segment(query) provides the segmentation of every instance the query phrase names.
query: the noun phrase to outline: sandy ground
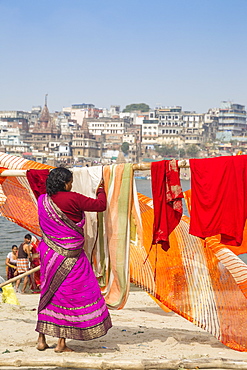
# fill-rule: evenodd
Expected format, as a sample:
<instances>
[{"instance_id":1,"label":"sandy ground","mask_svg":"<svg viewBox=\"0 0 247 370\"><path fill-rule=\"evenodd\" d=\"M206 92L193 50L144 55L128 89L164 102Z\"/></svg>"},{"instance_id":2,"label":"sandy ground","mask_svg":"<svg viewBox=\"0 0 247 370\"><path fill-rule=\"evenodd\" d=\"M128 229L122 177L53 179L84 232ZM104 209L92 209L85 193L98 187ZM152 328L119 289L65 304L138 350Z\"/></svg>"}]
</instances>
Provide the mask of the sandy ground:
<instances>
[{"instance_id":1,"label":"sandy ground","mask_svg":"<svg viewBox=\"0 0 247 370\"><path fill-rule=\"evenodd\" d=\"M17 294L20 306L0 303L0 367L10 365L14 366L35 365L41 368L41 364L48 366L55 365L60 366L79 367L113 369L128 368L137 369L162 368L170 368L182 369L181 364L188 363L187 368L203 368L197 363L210 363L231 360L228 364L232 362L236 367L237 361L243 361L242 369L247 368L247 353L240 352L229 349L209 334L172 312L164 312L145 292L134 290L130 293L129 299L124 309L117 311L111 311L113 327L106 336L92 341L82 342L68 339L67 344L77 352L57 354L53 351L57 338L47 337L47 342L52 347L41 353L35 348L37 336L35 328L39 294ZM165 364L170 364L170 367L165 367Z\"/></svg>"}]
</instances>

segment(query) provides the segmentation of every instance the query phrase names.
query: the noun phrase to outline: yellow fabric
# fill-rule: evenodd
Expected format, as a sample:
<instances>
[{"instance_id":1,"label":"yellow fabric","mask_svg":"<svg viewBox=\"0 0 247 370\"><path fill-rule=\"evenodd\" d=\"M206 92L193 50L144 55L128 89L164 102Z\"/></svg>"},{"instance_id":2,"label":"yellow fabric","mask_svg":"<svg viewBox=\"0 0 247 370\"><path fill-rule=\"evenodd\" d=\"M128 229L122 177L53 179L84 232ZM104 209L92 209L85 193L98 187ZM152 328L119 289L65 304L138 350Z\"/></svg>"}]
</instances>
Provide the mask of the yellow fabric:
<instances>
[{"instance_id":1,"label":"yellow fabric","mask_svg":"<svg viewBox=\"0 0 247 370\"><path fill-rule=\"evenodd\" d=\"M5 303L16 305L20 305L20 304L16 296L15 290L14 289L11 283L2 287L2 302Z\"/></svg>"}]
</instances>

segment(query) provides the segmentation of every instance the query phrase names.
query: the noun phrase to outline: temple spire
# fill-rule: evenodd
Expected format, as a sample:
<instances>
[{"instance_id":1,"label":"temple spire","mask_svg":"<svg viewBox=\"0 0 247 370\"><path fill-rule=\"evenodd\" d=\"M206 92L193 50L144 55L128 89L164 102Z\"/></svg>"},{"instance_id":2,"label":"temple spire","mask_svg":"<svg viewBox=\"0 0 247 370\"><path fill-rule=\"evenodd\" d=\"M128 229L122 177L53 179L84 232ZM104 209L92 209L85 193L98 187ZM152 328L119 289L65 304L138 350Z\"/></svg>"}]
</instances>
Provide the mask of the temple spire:
<instances>
[{"instance_id":1,"label":"temple spire","mask_svg":"<svg viewBox=\"0 0 247 370\"><path fill-rule=\"evenodd\" d=\"M40 123L40 127L44 129L45 128L47 128L50 124L50 116L49 111L47 105L47 98L48 94L46 94L45 97L45 104L42 110L41 114L39 118Z\"/></svg>"}]
</instances>

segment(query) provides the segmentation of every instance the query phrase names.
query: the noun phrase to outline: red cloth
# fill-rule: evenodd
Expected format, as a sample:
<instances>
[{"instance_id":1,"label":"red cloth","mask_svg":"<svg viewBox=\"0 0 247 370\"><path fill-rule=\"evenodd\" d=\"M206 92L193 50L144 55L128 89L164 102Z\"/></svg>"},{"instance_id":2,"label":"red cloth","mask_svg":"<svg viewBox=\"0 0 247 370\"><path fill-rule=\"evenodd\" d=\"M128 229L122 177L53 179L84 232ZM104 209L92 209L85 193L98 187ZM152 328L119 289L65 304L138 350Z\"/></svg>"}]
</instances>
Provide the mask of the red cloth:
<instances>
[{"instance_id":1,"label":"red cloth","mask_svg":"<svg viewBox=\"0 0 247 370\"><path fill-rule=\"evenodd\" d=\"M151 176L153 200L154 214L153 237L152 244L161 244L162 247L166 252L169 248L169 236L170 234L178 224L182 215L182 201L183 195L180 182L180 171L178 165L178 161L174 160L165 160L157 162L151 162Z\"/></svg>"},{"instance_id":2,"label":"red cloth","mask_svg":"<svg viewBox=\"0 0 247 370\"><path fill-rule=\"evenodd\" d=\"M46 181L50 171L48 170L50 169L38 170L33 169L29 170L28 170L26 174L28 181L37 200L41 194L45 194L46 192Z\"/></svg>"},{"instance_id":3,"label":"red cloth","mask_svg":"<svg viewBox=\"0 0 247 370\"><path fill-rule=\"evenodd\" d=\"M36 241L31 243L30 245L30 249L32 254L31 268L34 268L40 265L40 260L38 252L38 246L39 242L37 239ZM34 290L39 290L40 288L41 283L40 278L40 271L41 270L37 271L30 276L31 280L31 289Z\"/></svg>"},{"instance_id":4,"label":"red cloth","mask_svg":"<svg viewBox=\"0 0 247 370\"><path fill-rule=\"evenodd\" d=\"M103 212L106 208L106 194L103 188L99 187L97 193L97 199L94 199L75 192L59 192L51 196L51 197L54 202L67 216L69 218L76 223L82 220L82 211Z\"/></svg>"},{"instance_id":5,"label":"red cloth","mask_svg":"<svg viewBox=\"0 0 247 370\"><path fill-rule=\"evenodd\" d=\"M0 177L0 185L8 178L5 176L4 177ZM4 170L8 170L8 168L2 167L0 167L0 175Z\"/></svg>"},{"instance_id":6,"label":"red cloth","mask_svg":"<svg viewBox=\"0 0 247 370\"><path fill-rule=\"evenodd\" d=\"M229 245L239 246L242 242L244 226L247 215L247 155L239 155L241 156L222 157L203 159L190 159L191 175L191 211L190 234L203 238L219 234L221 234L221 243Z\"/></svg>"}]
</instances>

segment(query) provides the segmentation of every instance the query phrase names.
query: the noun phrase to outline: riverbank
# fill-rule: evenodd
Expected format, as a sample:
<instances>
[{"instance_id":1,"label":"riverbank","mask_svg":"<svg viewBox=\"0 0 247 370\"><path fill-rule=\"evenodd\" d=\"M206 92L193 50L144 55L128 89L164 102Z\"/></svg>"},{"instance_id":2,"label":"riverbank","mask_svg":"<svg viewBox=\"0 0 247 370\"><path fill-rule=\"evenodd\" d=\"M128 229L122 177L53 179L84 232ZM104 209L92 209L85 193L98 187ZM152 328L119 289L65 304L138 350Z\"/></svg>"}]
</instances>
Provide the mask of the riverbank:
<instances>
[{"instance_id":1,"label":"riverbank","mask_svg":"<svg viewBox=\"0 0 247 370\"><path fill-rule=\"evenodd\" d=\"M72 340L67 341L68 345L77 352L58 354L54 352L55 338L47 337L50 348L42 353L35 349L37 336L35 330L37 310L39 295L35 294L16 294L21 306L0 303L0 366L6 366L17 367L24 366L41 368L45 366L55 366L75 368L100 369L163 369L196 368L237 368L234 364L238 365L242 369L247 369L247 353L240 352L232 350L222 344L211 335L172 312L165 312L144 292L134 288L130 293L129 299L124 309L111 312L113 327L106 336L95 340L84 342Z\"/></svg>"}]
</instances>

